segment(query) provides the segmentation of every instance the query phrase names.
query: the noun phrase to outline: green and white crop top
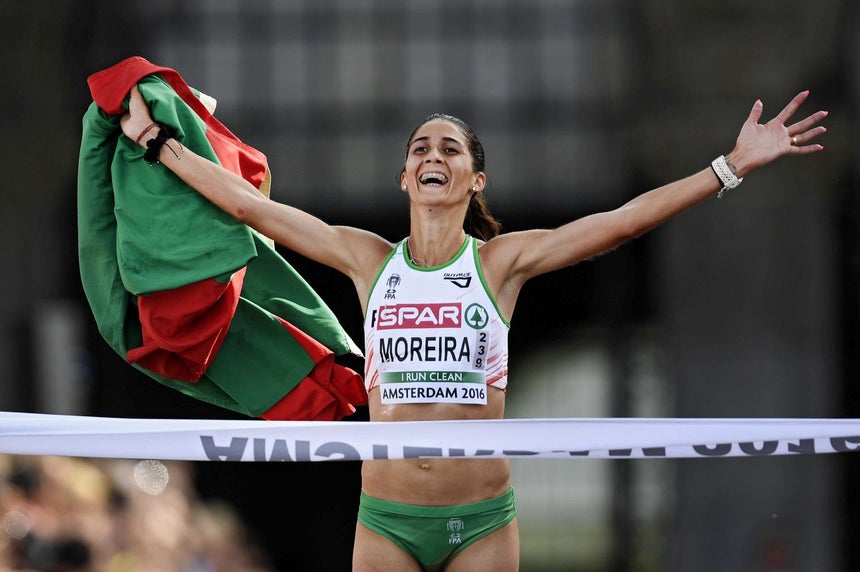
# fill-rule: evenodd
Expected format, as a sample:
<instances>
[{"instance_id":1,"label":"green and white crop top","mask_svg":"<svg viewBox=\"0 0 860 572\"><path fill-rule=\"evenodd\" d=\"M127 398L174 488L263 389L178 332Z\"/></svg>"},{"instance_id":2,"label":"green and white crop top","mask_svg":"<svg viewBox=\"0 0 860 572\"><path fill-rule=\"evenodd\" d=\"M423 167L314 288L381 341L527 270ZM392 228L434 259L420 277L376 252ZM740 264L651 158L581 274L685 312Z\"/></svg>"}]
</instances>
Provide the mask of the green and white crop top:
<instances>
[{"instance_id":1,"label":"green and white crop top","mask_svg":"<svg viewBox=\"0 0 860 572\"><path fill-rule=\"evenodd\" d=\"M505 391L508 374L508 322L503 318L487 288L479 263L478 240L468 235L461 248L451 260L440 266L425 268L414 265L407 254L407 240L401 241L383 265L370 292L364 325L366 362L365 383L368 392L379 385L382 403L448 403L487 404L487 384Z\"/></svg>"}]
</instances>

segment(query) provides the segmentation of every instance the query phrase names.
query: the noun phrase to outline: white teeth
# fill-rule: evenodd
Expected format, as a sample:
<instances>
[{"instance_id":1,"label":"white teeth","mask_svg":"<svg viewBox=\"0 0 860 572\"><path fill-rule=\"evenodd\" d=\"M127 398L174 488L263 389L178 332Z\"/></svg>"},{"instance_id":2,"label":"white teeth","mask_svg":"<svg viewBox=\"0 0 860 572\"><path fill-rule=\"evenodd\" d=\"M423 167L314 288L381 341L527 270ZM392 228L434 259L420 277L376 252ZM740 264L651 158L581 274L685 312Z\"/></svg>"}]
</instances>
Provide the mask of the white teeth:
<instances>
[{"instance_id":1,"label":"white teeth","mask_svg":"<svg viewBox=\"0 0 860 572\"><path fill-rule=\"evenodd\" d=\"M419 177L419 181L423 184L429 183L443 184L447 183L448 179L446 175L442 173L436 172L427 172L429 173L424 173Z\"/></svg>"}]
</instances>

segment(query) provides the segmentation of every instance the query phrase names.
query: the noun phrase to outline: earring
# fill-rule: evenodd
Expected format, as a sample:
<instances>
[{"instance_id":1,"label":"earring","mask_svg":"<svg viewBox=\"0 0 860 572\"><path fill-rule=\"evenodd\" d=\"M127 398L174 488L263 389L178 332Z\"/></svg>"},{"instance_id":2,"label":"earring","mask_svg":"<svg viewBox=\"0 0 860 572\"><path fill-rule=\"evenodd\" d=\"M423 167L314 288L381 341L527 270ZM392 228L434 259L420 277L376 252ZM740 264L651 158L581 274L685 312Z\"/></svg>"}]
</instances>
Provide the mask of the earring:
<instances>
[{"instance_id":1,"label":"earring","mask_svg":"<svg viewBox=\"0 0 860 572\"><path fill-rule=\"evenodd\" d=\"M405 184L403 184L401 188L402 188L403 191L406 191L407 189L407 185Z\"/></svg>"},{"instance_id":2,"label":"earring","mask_svg":"<svg viewBox=\"0 0 860 572\"><path fill-rule=\"evenodd\" d=\"M476 191L478 190L478 187L475 185L474 184L471 188L471 190Z\"/></svg>"}]
</instances>

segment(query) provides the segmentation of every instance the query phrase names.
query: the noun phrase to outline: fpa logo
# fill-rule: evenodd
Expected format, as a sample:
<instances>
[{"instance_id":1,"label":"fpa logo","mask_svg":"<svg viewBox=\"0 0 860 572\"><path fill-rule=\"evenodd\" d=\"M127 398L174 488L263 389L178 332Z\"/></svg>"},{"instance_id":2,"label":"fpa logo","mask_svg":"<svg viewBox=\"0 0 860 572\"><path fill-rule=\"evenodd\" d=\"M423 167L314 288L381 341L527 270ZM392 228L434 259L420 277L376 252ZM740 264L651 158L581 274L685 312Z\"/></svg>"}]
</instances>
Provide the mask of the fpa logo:
<instances>
[{"instance_id":1,"label":"fpa logo","mask_svg":"<svg viewBox=\"0 0 860 572\"><path fill-rule=\"evenodd\" d=\"M447 523L447 530L449 533L449 544L462 544L462 533L464 529L464 524L463 520L457 517L449 519Z\"/></svg>"},{"instance_id":2,"label":"fpa logo","mask_svg":"<svg viewBox=\"0 0 860 572\"><path fill-rule=\"evenodd\" d=\"M400 275L396 274L392 274L386 282L387 289L384 298L387 299L394 299L396 295L396 288L400 285L401 281Z\"/></svg>"}]
</instances>

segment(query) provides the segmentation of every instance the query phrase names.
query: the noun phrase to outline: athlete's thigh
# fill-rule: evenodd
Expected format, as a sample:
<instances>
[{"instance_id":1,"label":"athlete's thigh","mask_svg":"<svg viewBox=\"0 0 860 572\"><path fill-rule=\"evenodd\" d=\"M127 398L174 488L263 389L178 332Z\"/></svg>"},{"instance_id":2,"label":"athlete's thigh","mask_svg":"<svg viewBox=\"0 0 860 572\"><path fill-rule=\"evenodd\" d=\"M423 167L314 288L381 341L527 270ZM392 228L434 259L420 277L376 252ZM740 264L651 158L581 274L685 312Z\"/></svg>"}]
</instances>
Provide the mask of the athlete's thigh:
<instances>
[{"instance_id":1,"label":"athlete's thigh","mask_svg":"<svg viewBox=\"0 0 860 572\"><path fill-rule=\"evenodd\" d=\"M379 534L370 530L361 524L357 523L353 555L353 572L408 572L412 571L421 572L421 568L416 560L393 542Z\"/></svg>"},{"instance_id":2,"label":"athlete's thigh","mask_svg":"<svg viewBox=\"0 0 860 572\"><path fill-rule=\"evenodd\" d=\"M510 523L470 545L451 559L445 569L446 572L465 572L479 570L491 570L495 572L515 572L519 570L519 561L520 551L518 527L516 517Z\"/></svg>"}]
</instances>

